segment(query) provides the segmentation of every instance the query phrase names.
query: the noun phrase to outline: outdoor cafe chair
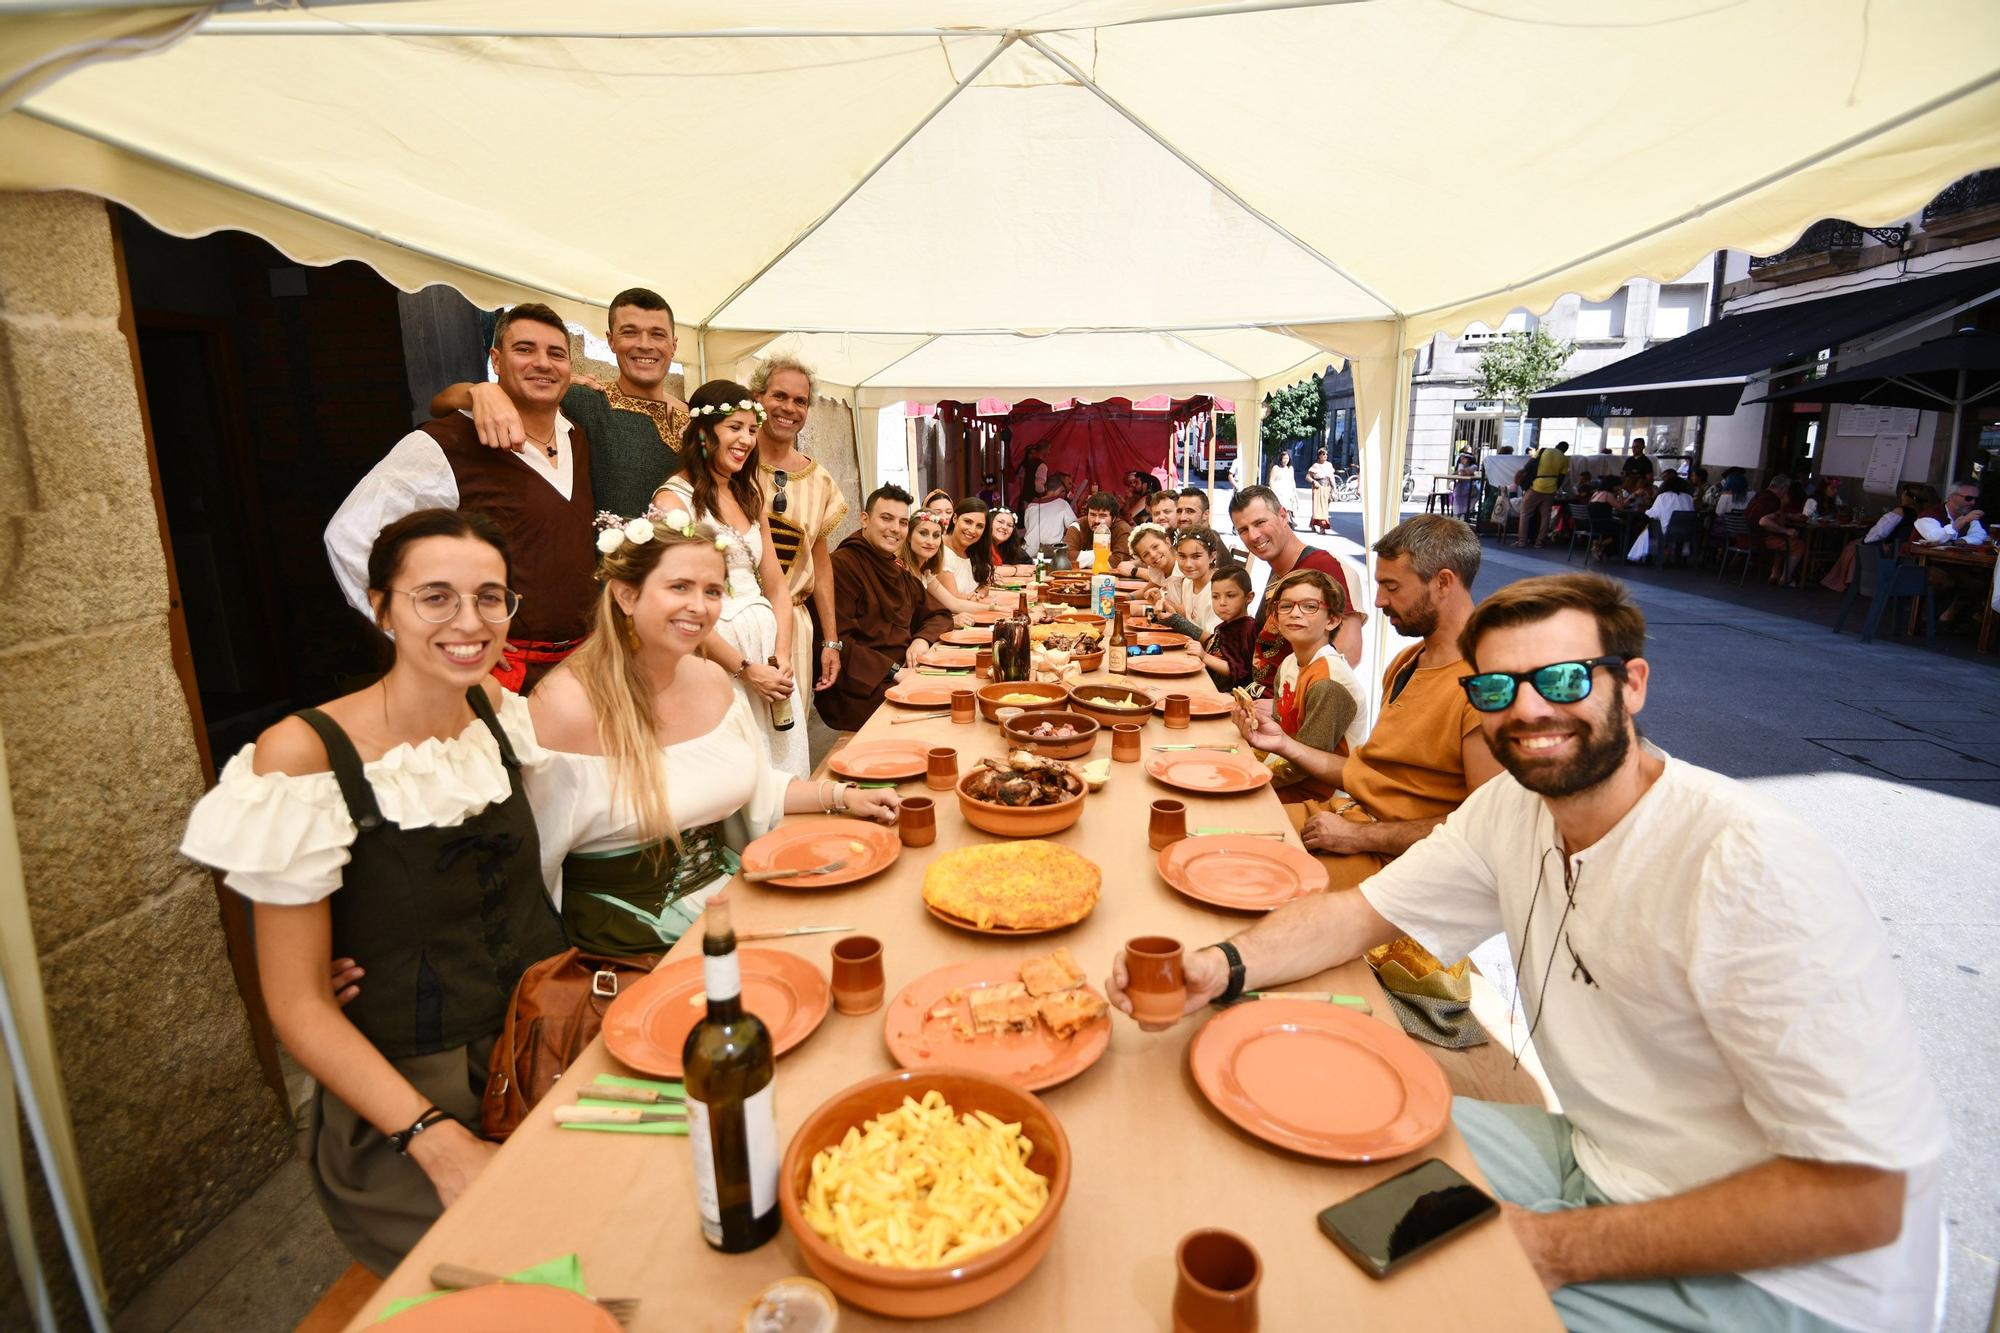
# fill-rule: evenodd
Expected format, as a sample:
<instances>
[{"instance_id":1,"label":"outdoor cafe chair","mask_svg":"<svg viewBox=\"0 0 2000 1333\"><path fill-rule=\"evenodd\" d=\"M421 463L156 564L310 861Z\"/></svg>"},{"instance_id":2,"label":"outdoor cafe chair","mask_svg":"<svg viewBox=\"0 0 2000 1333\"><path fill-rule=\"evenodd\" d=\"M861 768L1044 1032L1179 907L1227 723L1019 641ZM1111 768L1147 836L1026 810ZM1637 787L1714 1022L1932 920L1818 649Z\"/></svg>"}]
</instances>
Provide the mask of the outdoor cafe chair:
<instances>
[{"instance_id":1,"label":"outdoor cafe chair","mask_svg":"<svg viewBox=\"0 0 2000 1333\"><path fill-rule=\"evenodd\" d=\"M1701 533L1701 519L1692 509L1671 513L1663 530L1657 519L1647 519L1650 535L1649 545L1653 555L1653 562L1656 568L1665 568L1670 552L1685 546L1693 550L1699 545Z\"/></svg>"},{"instance_id":2,"label":"outdoor cafe chair","mask_svg":"<svg viewBox=\"0 0 2000 1333\"><path fill-rule=\"evenodd\" d=\"M1570 541L1564 562L1569 563L1579 539L1585 539L1587 558L1595 558L1598 542L1616 543L1622 537L1623 527L1611 506L1604 503L1572 503L1567 506L1570 518Z\"/></svg>"},{"instance_id":3,"label":"outdoor cafe chair","mask_svg":"<svg viewBox=\"0 0 2000 1333\"><path fill-rule=\"evenodd\" d=\"M1754 540L1747 516L1740 512L1721 516L1718 521L1722 531L1717 579L1721 580L1732 557L1741 557L1743 567L1739 573L1739 587L1743 582L1758 548Z\"/></svg>"},{"instance_id":4,"label":"outdoor cafe chair","mask_svg":"<svg viewBox=\"0 0 2000 1333\"><path fill-rule=\"evenodd\" d=\"M1936 646L1936 610L1928 571L1923 565L1902 563L1895 551L1895 537L1881 542L1865 543L1858 548L1855 575L1847 586L1832 631L1840 633L1849 612L1858 598L1866 596L1870 601L1861 632L1861 642L1870 643L1885 614L1890 616L1890 632L1901 638L1901 619L1894 613L1893 604L1905 598L1921 597L1925 614L1927 645Z\"/></svg>"}]
</instances>

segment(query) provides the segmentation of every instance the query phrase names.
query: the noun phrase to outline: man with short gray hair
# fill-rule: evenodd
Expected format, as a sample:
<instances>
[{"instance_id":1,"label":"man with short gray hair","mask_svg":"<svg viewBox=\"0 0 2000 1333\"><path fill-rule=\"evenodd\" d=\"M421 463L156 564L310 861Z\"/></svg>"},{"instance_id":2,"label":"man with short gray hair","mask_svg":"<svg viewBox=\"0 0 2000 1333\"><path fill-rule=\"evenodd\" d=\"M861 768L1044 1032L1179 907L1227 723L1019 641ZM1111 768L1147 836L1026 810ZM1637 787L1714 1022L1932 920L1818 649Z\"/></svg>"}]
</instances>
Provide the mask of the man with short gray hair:
<instances>
[{"instance_id":1,"label":"man with short gray hair","mask_svg":"<svg viewBox=\"0 0 2000 1333\"><path fill-rule=\"evenodd\" d=\"M841 639L824 640L825 629L835 626L834 583L829 538L849 513L850 505L837 479L798 447L799 436L808 420L816 386L812 371L799 360L780 356L761 361L747 384L765 412L757 434L757 469L774 551L789 588L794 619L792 666L797 679L818 691L829 689L839 672L843 655Z\"/></svg>"}]
</instances>

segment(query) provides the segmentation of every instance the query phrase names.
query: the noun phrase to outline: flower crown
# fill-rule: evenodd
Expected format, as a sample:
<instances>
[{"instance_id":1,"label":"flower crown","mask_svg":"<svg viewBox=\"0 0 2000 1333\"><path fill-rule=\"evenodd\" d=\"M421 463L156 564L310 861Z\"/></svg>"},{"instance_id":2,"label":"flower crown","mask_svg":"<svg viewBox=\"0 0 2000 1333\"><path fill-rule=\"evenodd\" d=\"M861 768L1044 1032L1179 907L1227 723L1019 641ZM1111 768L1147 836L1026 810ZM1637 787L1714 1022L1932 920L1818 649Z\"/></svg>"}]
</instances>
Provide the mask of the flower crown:
<instances>
[{"instance_id":1,"label":"flower crown","mask_svg":"<svg viewBox=\"0 0 2000 1333\"><path fill-rule=\"evenodd\" d=\"M692 515L683 509L664 510L655 506L646 515L628 520L608 511L600 511L593 522L597 529L596 548L604 556L614 555L627 544L641 545L654 540L666 531L687 538L698 536L698 526ZM735 540L734 534L724 528L715 530L713 544L716 550L726 552Z\"/></svg>"},{"instance_id":2,"label":"flower crown","mask_svg":"<svg viewBox=\"0 0 2000 1333\"><path fill-rule=\"evenodd\" d=\"M766 418L766 413L761 404L753 399L745 399L732 404L725 402L689 407L689 415L691 419L707 416L728 416L740 411L753 412L760 425Z\"/></svg>"}]
</instances>

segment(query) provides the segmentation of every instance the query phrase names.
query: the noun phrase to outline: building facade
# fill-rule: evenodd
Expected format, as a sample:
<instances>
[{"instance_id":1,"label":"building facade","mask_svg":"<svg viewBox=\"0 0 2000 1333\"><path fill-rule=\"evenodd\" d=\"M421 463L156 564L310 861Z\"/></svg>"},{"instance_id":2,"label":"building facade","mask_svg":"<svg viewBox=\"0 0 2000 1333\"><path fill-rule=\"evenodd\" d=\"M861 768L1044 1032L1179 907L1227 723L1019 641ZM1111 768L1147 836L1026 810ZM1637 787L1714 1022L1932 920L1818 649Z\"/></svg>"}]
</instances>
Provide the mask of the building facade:
<instances>
[{"instance_id":1,"label":"building facade","mask_svg":"<svg viewBox=\"0 0 2000 1333\"><path fill-rule=\"evenodd\" d=\"M1707 324L1711 309L1715 264L1712 256L1672 283L1633 279L1603 300L1589 301L1570 293L1540 316L1517 309L1497 329L1476 323L1456 338L1440 333L1419 349L1413 374L1410 418L1409 469L1418 479L1448 471L1457 444L1464 441L1482 455L1505 443L1521 450L1518 416L1507 405L1478 397L1478 364L1485 351L1506 334L1542 327L1557 340L1575 342L1575 350L1564 366L1564 378L1594 371ZM1528 425L1529 440L1570 441L1572 457L1628 454L1632 440L1644 438L1652 455L1676 456L1694 449L1698 418L1613 416L1601 422L1580 418L1552 418Z\"/></svg>"}]
</instances>

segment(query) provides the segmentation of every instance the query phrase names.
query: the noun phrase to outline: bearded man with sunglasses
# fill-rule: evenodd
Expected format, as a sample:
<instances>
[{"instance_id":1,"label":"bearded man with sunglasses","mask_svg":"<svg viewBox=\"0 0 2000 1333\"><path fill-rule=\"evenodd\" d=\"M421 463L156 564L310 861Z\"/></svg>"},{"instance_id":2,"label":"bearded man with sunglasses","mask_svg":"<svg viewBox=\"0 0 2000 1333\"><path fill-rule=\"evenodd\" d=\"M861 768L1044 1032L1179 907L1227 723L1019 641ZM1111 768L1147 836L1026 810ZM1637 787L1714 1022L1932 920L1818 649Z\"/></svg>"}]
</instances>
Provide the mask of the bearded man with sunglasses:
<instances>
[{"instance_id":1,"label":"bearded man with sunglasses","mask_svg":"<svg viewBox=\"0 0 2000 1333\"><path fill-rule=\"evenodd\" d=\"M1941 1167L1948 1129L1877 920L1851 872L1799 816L1736 781L1672 758L1642 738L1635 723L1651 686L1643 617L1617 584L1594 574L1523 579L1488 598L1464 626L1462 686L1506 775L1483 785L1441 826L1353 893L1318 894L1282 908L1236 938L1186 956L1189 1008L1317 974L1407 930L1445 957L1504 932L1530 1034L1565 1113L1457 1098L1452 1115L1569 1329L1904 1330L1934 1327L1943 1271ZM1121 958L1111 980L1112 1002L1129 1011Z\"/></svg>"}]
</instances>

